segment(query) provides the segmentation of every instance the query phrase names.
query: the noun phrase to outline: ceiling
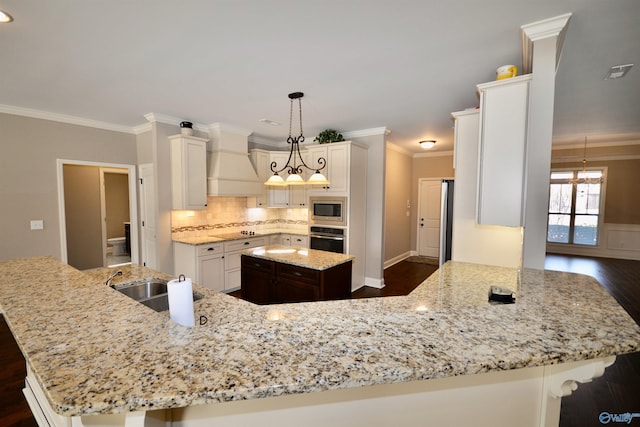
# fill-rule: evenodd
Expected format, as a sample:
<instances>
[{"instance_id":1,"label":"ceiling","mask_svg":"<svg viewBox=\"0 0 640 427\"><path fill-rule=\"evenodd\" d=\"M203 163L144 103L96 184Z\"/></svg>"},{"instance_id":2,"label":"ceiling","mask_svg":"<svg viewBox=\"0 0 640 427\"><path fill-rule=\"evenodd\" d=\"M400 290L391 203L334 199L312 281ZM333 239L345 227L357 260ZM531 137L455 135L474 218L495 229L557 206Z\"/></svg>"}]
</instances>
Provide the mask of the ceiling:
<instances>
[{"instance_id":1,"label":"ceiling","mask_svg":"<svg viewBox=\"0 0 640 427\"><path fill-rule=\"evenodd\" d=\"M302 91L304 133L308 138L329 127L344 132L386 127L391 131L387 140L411 152L420 152L419 139L437 139L435 151L452 150L453 131L450 113L478 105L475 84L495 79L495 69L502 64L522 64L521 25L572 12L557 76L554 143L579 144L586 134L597 140L640 141L640 3L636 0L467 0L445 1L411 0L201 0L72 1L0 0L0 8L15 17L13 23L0 25L0 103L3 111L37 111L101 122L129 132L146 123L145 114L153 113L203 124L223 123L250 130L258 141L282 143L288 134L289 108L288 92ZM636 63L624 79L603 80L612 65ZM258 121L264 118L280 122L282 126L271 126Z\"/></svg>"}]
</instances>

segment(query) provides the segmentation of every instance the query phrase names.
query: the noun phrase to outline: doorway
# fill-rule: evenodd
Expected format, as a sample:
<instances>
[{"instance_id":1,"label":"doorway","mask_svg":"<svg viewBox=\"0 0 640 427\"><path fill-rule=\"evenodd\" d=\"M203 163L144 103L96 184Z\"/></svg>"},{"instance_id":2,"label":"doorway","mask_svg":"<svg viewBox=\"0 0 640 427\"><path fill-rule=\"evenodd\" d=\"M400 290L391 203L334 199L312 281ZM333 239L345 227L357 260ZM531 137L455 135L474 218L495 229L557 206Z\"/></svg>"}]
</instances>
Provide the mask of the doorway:
<instances>
[{"instance_id":1,"label":"doorway","mask_svg":"<svg viewBox=\"0 0 640 427\"><path fill-rule=\"evenodd\" d=\"M418 234L417 239L418 255L437 259L439 257L440 239L441 192L442 179L419 179L419 186L418 221Z\"/></svg>"},{"instance_id":2,"label":"doorway","mask_svg":"<svg viewBox=\"0 0 640 427\"><path fill-rule=\"evenodd\" d=\"M111 232L116 237L126 237L124 222L129 222L129 244L124 243L124 250L129 248L128 262L138 263L138 240L135 166L131 165L112 164L58 159L57 164L60 225L61 259L70 265L81 270L108 266L107 255L108 224L107 213L108 200L112 199L111 193L114 187L106 183L112 181L110 174L117 173L120 177L117 181L126 175L128 213L119 214L121 218L126 216L128 221L115 219L117 231ZM119 185L121 193L123 185ZM118 210L123 211L121 206Z\"/></svg>"},{"instance_id":3,"label":"doorway","mask_svg":"<svg viewBox=\"0 0 640 427\"><path fill-rule=\"evenodd\" d=\"M103 265L109 267L131 264L130 225L130 215L128 181L128 170L120 168L100 168L100 190L101 202L102 236Z\"/></svg>"}]
</instances>

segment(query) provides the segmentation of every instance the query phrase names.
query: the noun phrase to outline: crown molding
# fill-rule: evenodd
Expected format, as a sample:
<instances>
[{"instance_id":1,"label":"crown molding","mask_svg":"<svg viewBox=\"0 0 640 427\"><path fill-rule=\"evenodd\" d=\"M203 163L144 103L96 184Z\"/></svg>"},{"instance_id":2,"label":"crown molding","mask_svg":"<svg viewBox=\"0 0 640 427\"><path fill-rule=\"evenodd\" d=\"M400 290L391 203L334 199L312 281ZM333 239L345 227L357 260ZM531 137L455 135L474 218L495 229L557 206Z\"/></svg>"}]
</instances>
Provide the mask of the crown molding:
<instances>
[{"instance_id":1,"label":"crown molding","mask_svg":"<svg viewBox=\"0 0 640 427\"><path fill-rule=\"evenodd\" d=\"M125 126L94 120L74 116L55 113L39 110L8 105L0 104L0 113L3 113L53 121L76 125L90 127L112 131L135 134L134 127Z\"/></svg>"},{"instance_id":2,"label":"crown molding","mask_svg":"<svg viewBox=\"0 0 640 427\"><path fill-rule=\"evenodd\" d=\"M253 133L253 131L240 127L223 123L218 122L207 125L208 132L215 131L221 131L236 134L242 135L247 137Z\"/></svg>"},{"instance_id":3,"label":"crown molding","mask_svg":"<svg viewBox=\"0 0 640 427\"><path fill-rule=\"evenodd\" d=\"M448 151L441 151L426 153L417 153L412 156L415 158L421 158L436 157L453 156L454 153L452 149Z\"/></svg>"},{"instance_id":4,"label":"crown molding","mask_svg":"<svg viewBox=\"0 0 640 427\"><path fill-rule=\"evenodd\" d=\"M412 157L413 153L398 145L394 143L387 141L386 144L386 148L397 152L407 156Z\"/></svg>"},{"instance_id":5,"label":"crown molding","mask_svg":"<svg viewBox=\"0 0 640 427\"><path fill-rule=\"evenodd\" d=\"M640 145L640 133L629 133L625 134L613 134L591 135L587 135L588 139L588 147L606 147L617 146ZM577 136L559 137L554 137L552 146L553 150L576 148L584 148L584 135L575 135Z\"/></svg>"},{"instance_id":6,"label":"crown molding","mask_svg":"<svg viewBox=\"0 0 640 427\"><path fill-rule=\"evenodd\" d=\"M522 50L522 63L523 67L522 74L527 74L533 72L533 54L534 42L551 37L558 37L556 45L556 61L555 68L557 69L562 51L568 24L572 14L569 13L561 15L521 26Z\"/></svg>"},{"instance_id":7,"label":"crown molding","mask_svg":"<svg viewBox=\"0 0 640 427\"><path fill-rule=\"evenodd\" d=\"M616 154L612 155L599 155L587 156L586 161L608 161L631 160L635 160L640 159L640 154ZM551 157L551 163L581 163L584 159L584 155L572 155L570 156L563 156Z\"/></svg>"},{"instance_id":8,"label":"crown molding","mask_svg":"<svg viewBox=\"0 0 640 427\"><path fill-rule=\"evenodd\" d=\"M144 115L145 119L150 123L157 122L172 125L179 126L180 122L187 120L187 119L177 117L158 113L151 112ZM197 122L193 122L193 129L201 132L208 133L208 126ZM144 126L143 124L138 127Z\"/></svg>"},{"instance_id":9,"label":"crown molding","mask_svg":"<svg viewBox=\"0 0 640 427\"><path fill-rule=\"evenodd\" d=\"M372 136L382 135L387 136L391 133L391 130L385 127L377 127L379 128L374 128L345 132L343 134L345 140L350 140L348 139L354 138Z\"/></svg>"}]
</instances>

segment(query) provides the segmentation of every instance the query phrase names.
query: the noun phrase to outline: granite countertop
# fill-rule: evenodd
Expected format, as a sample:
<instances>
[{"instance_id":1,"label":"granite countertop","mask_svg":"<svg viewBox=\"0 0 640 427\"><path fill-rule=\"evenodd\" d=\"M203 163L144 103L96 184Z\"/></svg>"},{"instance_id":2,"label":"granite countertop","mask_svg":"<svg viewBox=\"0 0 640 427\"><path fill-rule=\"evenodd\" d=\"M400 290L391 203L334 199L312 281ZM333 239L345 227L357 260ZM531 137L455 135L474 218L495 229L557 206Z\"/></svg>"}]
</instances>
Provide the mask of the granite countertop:
<instances>
[{"instance_id":1,"label":"granite countertop","mask_svg":"<svg viewBox=\"0 0 640 427\"><path fill-rule=\"evenodd\" d=\"M640 328L595 279L583 275L546 271L513 269L449 262L427 279L410 296L259 306L194 285L206 297L194 303L196 317L205 314L209 322L188 329L172 322L167 312L156 312L104 285L110 269L99 269L81 272L50 257L0 261L0 299L9 325L21 349L56 412L66 416L166 408L410 381L529 367L604 357L640 350ZM508 305L488 304L486 295L490 284L509 288L517 292L517 303ZM113 283L162 275L140 266L129 266Z\"/></svg>"},{"instance_id":2,"label":"granite countertop","mask_svg":"<svg viewBox=\"0 0 640 427\"><path fill-rule=\"evenodd\" d=\"M200 245L207 244L251 238L268 236L278 234L304 235L303 236L309 235L307 231L302 231L298 229L273 229L269 230L265 230L257 232L254 235L244 234L240 232L216 233L211 233L205 236L174 237L171 241L193 245Z\"/></svg>"},{"instance_id":3,"label":"granite countertop","mask_svg":"<svg viewBox=\"0 0 640 427\"><path fill-rule=\"evenodd\" d=\"M289 264L316 270L325 270L330 268L353 260L355 257L351 255L304 248L295 248L283 245L269 245L258 247L244 250L241 254L282 263Z\"/></svg>"}]
</instances>

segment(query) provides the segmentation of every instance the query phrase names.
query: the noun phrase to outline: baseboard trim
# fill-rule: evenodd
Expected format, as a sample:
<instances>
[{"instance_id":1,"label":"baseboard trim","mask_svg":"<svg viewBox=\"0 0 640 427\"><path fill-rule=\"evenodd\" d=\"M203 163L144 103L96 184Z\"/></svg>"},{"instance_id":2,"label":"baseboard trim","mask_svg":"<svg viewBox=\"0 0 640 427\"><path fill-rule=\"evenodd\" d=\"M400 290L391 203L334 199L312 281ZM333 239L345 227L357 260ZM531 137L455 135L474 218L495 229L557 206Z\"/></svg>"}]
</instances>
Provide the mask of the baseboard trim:
<instances>
[{"instance_id":1,"label":"baseboard trim","mask_svg":"<svg viewBox=\"0 0 640 427\"><path fill-rule=\"evenodd\" d=\"M411 256L412 252L413 251L409 251L390 259L385 261L384 264L384 269L385 269L394 265L406 259Z\"/></svg>"},{"instance_id":2,"label":"baseboard trim","mask_svg":"<svg viewBox=\"0 0 640 427\"><path fill-rule=\"evenodd\" d=\"M385 287L384 280L384 278L380 279L376 279L369 277L365 277L365 281L364 285L367 286L379 289L381 289Z\"/></svg>"}]
</instances>

